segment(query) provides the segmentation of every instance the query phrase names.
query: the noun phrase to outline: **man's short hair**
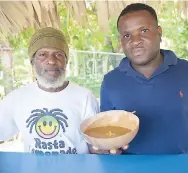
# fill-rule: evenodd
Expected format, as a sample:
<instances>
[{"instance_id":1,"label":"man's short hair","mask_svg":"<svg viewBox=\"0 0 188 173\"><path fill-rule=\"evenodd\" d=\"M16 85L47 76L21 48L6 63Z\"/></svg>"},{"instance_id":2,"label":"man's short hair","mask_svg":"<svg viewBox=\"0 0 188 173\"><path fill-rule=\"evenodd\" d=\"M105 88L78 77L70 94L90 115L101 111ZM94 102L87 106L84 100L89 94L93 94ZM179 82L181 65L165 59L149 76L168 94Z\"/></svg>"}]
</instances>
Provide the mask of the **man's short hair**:
<instances>
[{"instance_id":1,"label":"man's short hair","mask_svg":"<svg viewBox=\"0 0 188 173\"><path fill-rule=\"evenodd\" d=\"M158 25L158 21L156 12L155 11L151 6L141 3L134 3L127 6L127 7L123 9L118 18L117 23L117 29L118 27L118 23L120 19L120 17L121 17L129 13L133 12L142 11L140 10L145 10L149 12L153 17L156 21L157 25Z\"/></svg>"}]
</instances>

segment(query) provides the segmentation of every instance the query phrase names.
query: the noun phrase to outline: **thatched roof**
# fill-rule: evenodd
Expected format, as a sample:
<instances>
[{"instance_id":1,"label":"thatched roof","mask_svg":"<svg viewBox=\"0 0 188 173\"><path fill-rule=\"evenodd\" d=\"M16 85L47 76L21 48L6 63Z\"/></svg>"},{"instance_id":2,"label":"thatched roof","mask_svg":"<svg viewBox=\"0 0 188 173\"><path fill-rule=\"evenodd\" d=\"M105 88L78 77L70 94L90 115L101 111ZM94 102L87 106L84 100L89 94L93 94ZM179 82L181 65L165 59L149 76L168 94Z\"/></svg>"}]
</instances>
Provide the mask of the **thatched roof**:
<instances>
[{"instance_id":1,"label":"thatched roof","mask_svg":"<svg viewBox=\"0 0 188 173\"><path fill-rule=\"evenodd\" d=\"M0 1L0 31L3 35L9 35L13 33L18 33L24 29L28 27L33 27L37 28L45 26L52 26L56 28L60 28L60 18L58 14L57 6L57 2L52 0L50 1L30 1ZM162 0L157 1L153 2L145 0L135 1L121 1L115 0L111 1L111 0L106 1L100 0L95 1L93 0L87 0L83 1L62 1L62 3L68 7L78 22L83 25L87 23L87 18L86 11L88 4L95 4L95 8L101 30L105 31L109 31L109 25L108 20L113 17L118 16L121 10L126 6L131 3L136 2L143 2L148 4L154 7L157 12L160 12L160 10L163 5L164 1ZM177 0L173 3L177 3L176 8L182 15L188 19L188 1L177 1Z\"/></svg>"},{"instance_id":2,"label":"thatched roof","mask_svg":"<svg viewBox=\"0 0 188 173\"><path fill-rule=\"evenodd\" d=\"M48 2L44 1L38 2L40 1L1 1L0 4L0 19L1 29L2 33L10 33L8 34L20 32L22 30L28 27L33 26L37 28L40 27L46 26L50 26L59 27L59 17L57 11L57 7L56 2L52 1L48 1Z\"/></svg>"}]
</instances>

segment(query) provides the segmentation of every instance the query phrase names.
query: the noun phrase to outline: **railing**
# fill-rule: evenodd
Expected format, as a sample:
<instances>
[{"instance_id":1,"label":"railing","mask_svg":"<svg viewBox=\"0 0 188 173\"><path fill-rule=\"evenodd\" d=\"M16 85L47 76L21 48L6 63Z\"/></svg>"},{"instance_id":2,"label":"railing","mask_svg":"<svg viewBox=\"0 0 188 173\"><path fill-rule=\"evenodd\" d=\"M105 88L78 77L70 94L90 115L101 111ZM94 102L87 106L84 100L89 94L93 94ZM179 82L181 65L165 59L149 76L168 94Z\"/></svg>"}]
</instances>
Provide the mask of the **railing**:
<instances>
[{"instance_id":1,"label":"railing","mask_svg":"<svg viewBox=\"0 0 188 173\"><path fill-rule=\"evenodd\" d=\"M100 96L100 86L103 79L104 74L105 74L119 65L120 60L124 57L124 54L115 53L101 52L83 51L75 50L71 50L70 57L70 61L69 61L67 74L69 79L74 82L83 86L91 90L96 97L99 98Z\"/></svg>"}]
</instances>

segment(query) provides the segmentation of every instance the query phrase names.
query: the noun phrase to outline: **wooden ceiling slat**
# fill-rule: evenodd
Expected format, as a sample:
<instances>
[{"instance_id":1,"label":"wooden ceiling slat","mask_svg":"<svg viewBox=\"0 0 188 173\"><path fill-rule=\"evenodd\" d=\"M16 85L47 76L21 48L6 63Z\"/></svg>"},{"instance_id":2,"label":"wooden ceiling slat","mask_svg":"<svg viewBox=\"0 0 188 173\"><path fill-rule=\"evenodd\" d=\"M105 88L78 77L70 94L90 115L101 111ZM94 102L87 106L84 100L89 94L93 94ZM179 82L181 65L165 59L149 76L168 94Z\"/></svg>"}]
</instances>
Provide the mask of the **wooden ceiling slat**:
<instances>
[{"instance_id":1,"label":"wooden ceiling slat","mask_svg":"<svg viewBox=\"0 0 188 173\"><path fill-rule=\"evenodd\" d=\"M109 21L108 6L108 2L106 1L97 1L96 4L97 10L98 22L100 27L102 31L108 31L110 30L109 26L109 22L108 19Z\"/></svg>"},{"instance_id":2,"label":"wooden ceiling slat","mask_svg":"<svg viewBox=\"0 0 188 173\"><path fill-rule=\"evenodd\" d=\"M32 4L36 14L36 16L38 19L39 23L43 22L42 21L42 13L41 15L42 11L41 9L40 2L38 1L32 1Z\"/></svg>"}]
</instances>

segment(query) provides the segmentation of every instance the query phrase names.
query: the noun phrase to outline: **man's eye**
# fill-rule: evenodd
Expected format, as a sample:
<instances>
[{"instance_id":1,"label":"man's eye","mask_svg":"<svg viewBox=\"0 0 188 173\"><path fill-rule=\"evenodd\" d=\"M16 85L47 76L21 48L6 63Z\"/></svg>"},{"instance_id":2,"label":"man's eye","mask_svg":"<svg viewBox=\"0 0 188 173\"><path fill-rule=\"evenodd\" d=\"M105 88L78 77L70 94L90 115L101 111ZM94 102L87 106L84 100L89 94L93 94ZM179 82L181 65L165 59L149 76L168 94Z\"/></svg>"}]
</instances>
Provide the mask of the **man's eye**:
<instances>
[{"instance_id":1,"label":"man's eye","mask_svg":"<svg viewBox=\"0 0 188 173\"><path fill-rule=\"evenodd\" d=\"M146 29L142 29L141 32L144 33L148 32L150 30Z\"/></svg>"},{"instance_id":2,"label":"man's eye","mask_svg":"<svg viewBox=\"0 0 188 173\"><path fill-rule=\"evenodd\" d=\"M126 39L130 37L130 34L126 34L125 36L124 34L124 38L126 38Z\"/></svg>"},{"instance_id":3,"label":"man's eye","mask_svg":"<svg viewBox=\"0 0 188 173\"><path fill-rule=\"evenodd\" d=\"M56 59L57 58L61 58L64 57L64 54L60 53L59 53L55 54Z\"/></svg>"},{"instance_id":4,"label":"man's eye","mask_svg":"<svg viewBox=\"0 0 188 173\"><path fill-rule=\"evenodd\" d=\"M62 57L63 55L59 53L55 55L58 57Z\"/></svg>"},{"instance_id":5,"label":"man's eye","mask_svg":"<svg viewBox=\"0 0 188 173\"><path fill-rule=\"evenodd\" d=\"M47 54L43 53L40 53L39 56L45 56Z\"/></svg>"}]
</instances>

